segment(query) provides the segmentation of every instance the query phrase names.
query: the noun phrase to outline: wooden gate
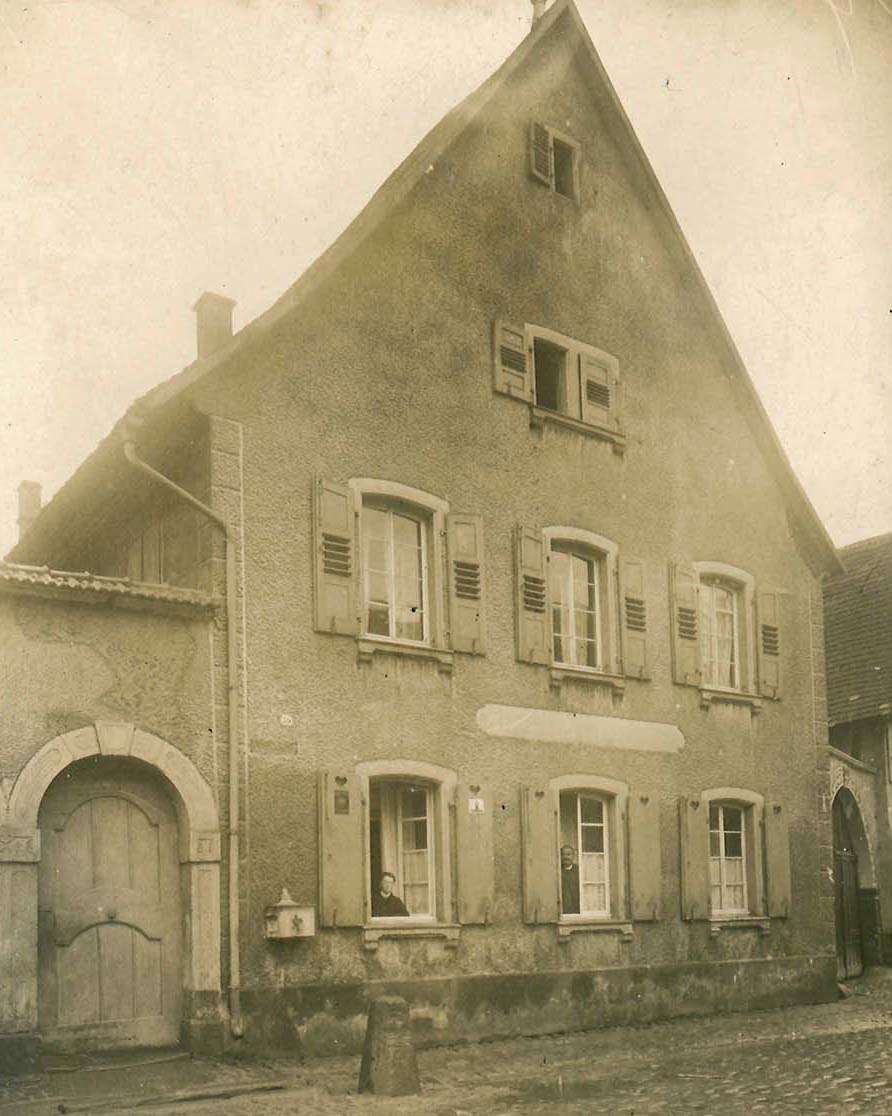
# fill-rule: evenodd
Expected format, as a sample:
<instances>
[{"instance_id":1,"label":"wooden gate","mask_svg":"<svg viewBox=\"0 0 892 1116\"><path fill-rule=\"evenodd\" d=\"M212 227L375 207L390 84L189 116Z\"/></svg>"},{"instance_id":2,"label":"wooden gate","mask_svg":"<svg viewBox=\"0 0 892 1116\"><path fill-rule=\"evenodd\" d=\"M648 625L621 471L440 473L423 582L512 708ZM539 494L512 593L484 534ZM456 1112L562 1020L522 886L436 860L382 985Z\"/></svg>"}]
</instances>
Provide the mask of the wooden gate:
<instances>
[{"instance_id":1,"label":"wooden gate","mask_svg":"<svg viewBox=\"0 0 892 1116\"><path fill-rule=\"evenodd\" d=\"M181 913L176 814L162 780L149 769L128 760L88 759L65 770L47 790L39 813L42 847L39 899L39 1023L45 1045L57 1049L111 1048L117 1046L169 1044L178 1041L181 1010Z\"/></svg>"},{"instance_id":2,"label":"wooden gate","mask_svg":"<svg viewBox=\"0 0 892 1116\"><path fill-rule=\"evenodd\" d=\"M837 959L837 976L842 980L860 975L863 969L862 931L859 908L857 855L844 809L842 796L838 795L833 804L834 864Z\"/></svg>"}]
</instances>

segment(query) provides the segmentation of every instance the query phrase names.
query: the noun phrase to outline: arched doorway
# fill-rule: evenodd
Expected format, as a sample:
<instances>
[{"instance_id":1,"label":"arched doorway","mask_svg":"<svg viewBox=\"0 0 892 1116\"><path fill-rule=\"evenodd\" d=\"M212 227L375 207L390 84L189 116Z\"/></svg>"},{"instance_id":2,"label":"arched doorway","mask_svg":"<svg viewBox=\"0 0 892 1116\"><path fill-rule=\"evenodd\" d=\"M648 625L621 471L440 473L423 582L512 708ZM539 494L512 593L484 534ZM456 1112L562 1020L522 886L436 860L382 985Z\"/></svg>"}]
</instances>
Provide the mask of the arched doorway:
<instances>
[{"instance_id":1,"label":"arched doorway","mask_svg":"<svg viewBox=\"0 0 892 1116\"><path fill-rule=\"evenodd\" d=\"M864 934L861 915L860 888L872 873L866 835L857 802L847 787L842 787L835 797L832 808L837 958L837 978L843 980L860 975L864 966Z\"/></svg>"},{"instance_id":2,"label":"arched doorway","mask_svg":"<svg viewBox=\"0 0 892 1116\"><path fill-rule=\"evenodd\" d=\"M38 1026L45 1046L61 1050L173 1044L179 1040L182 1010L182 908L179 879L177 814L170 791L157 771L131 758L95 756L74 763L57 776L44 795L38 817L42 853L39 872L38 909Z\"/></svg>"}]
</instances>

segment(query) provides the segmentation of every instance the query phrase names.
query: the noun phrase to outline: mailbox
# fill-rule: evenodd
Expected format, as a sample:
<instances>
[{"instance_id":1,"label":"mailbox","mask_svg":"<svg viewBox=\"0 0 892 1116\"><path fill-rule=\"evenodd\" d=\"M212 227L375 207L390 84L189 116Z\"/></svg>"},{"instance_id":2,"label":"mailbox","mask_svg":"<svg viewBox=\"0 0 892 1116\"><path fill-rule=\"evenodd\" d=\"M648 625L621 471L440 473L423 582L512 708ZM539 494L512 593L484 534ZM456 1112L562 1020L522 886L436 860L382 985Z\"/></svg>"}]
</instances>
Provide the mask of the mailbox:
<instances>
[{"instance_id":1,"label":"mailbox","mask_svg":"<svg viewBox=\"0 0 892 1116\"><path fill-rule=\"evenodd\" d=\"M315 907L300 907L292 899L287 888L283 888L279 902L265 909L265 938L272 940L288 940L315 936Z\"/></svg>"}]
</instances>

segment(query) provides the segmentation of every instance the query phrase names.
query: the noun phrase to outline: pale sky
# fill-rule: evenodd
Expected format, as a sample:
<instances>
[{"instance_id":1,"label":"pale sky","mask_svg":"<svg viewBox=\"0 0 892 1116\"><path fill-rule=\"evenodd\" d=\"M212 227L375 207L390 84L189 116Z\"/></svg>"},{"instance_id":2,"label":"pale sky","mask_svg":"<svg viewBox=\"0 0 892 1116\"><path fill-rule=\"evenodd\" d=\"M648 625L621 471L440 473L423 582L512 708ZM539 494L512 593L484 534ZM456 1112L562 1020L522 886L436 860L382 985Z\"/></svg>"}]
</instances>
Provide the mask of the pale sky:
<instances>
[{"instance_id":1,"label":"pale sky","mask_svg":"<svg viewBox=\"0 0 892 1116\"><path fill-rule=\"evenodd\" d=\"M489 75L528 32L530 0L35 0L0 2L0 554L15 542L15 489L22 478L38 480L50 497L139 395L192 361L195 352L193 302L207 288L236 298L236 329L264 311L339 234L388 174L440 117ZM892 528L892 0L576 0L582 16L687 237L805 489L838 545Z\"/></svg>"}]
</instances>

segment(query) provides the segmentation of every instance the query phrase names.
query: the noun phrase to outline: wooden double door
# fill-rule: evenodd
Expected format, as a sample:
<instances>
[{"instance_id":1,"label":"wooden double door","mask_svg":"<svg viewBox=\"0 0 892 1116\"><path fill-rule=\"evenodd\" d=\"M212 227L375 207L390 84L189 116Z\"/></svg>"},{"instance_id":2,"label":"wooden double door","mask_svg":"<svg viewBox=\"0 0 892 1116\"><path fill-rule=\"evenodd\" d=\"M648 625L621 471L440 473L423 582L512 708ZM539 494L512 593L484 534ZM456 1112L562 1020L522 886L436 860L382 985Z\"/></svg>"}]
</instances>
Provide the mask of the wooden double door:
<instances>
[{"instance_id":1,"label":"wooden double door","mask_svg":"<svg viewBox=\"0 0 892 1116\"><path fill-rule=\"evenodd\" d=\"M68 767L47 790L39 814L42 848L39 891L39 1024L45 1046L62 1050L163 1045L178 1042L182 1000L182 911L179 876L177 816L163 780L148 767L127 759L94 757Z\"/></svg>"}]
</instances>

